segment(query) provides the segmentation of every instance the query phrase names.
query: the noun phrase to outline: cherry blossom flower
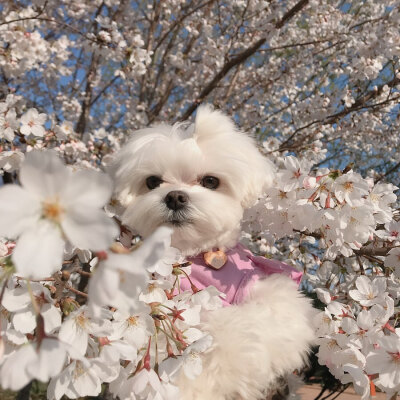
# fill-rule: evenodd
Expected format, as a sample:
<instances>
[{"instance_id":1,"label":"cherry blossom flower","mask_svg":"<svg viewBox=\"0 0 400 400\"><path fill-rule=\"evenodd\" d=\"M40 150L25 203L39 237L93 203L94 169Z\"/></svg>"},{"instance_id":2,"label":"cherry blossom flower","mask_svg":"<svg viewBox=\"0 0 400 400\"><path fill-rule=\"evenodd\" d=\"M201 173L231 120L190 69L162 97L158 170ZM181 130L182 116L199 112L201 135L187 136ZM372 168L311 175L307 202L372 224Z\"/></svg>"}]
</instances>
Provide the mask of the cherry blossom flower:
<instances>
[{"instance_id":1,"label":"cherry blossom flower","mask_svg":"<svg viewBox=\"0 0 400 400\"><path fill-rule=\"evenodd\" d=\"M211 346L212 342L212 337L209 335L205 335L200 339L187 348L186 348L181 357L175 358L166 358L160 366L160 375L162 379L164 374L172 378L179 372L181 368L186 376L190 379L194 379L201 374L203 368L202 365L201 354L205 351Z\"/></svg>"},{"instance_id":2,"label":"cherry blossom flower","mask_svg":"<svg viewBox=\"0 0 400 400\"><path fill-rule=\"evenodd\" d=\"M154 322L149 313L148 307L143 307L143 311L132 315L126 312L120 311L118 310L114 312L113 317L114 320L112 325L113 329L113 333L110 337L110 341L114 338L121 338L127 341L132 346L138 350L147 343L148 337L153 335L155 332Z\"/></svg>"},{"instance_id":3,"label":"cherry blossom flower","mask_svg":"<svg viewBox=\"0 0 400 400\"><path fill-rule=\"evenodd\" d=\"M170 282L171 281L158 279L159 280L149 280L149 284L145 290L140 294L139 299L144 302L148 304L155 302L156 303L165 303L167 300L167 296L165 292L166 290L170 290L174 285Z\"/></svg>"},{"instance_id":4,"label":"cherry blossom flower","mask_svg":"<svg viewBox=\"0 0 400 400\"><path fill-rule=\"evenodd\" d=\"M379 277L372 280L366 276L359 276L356 280L356 285L357 289L351 290L349 292L350 296L359 303L363 306L371 306L375 304L385 304L384 297L383 297L386 287L386 283L384 279Z\"/></svg>"},{"instance_id":5,"label":"cherry blossom flower","mask_svg":"<svg viewBox=\"0 0 400 400\"><path fill-rule=\"evenodd\" d=\"M54 130L58 139L61 140L67 140L71 134L72 136L73 132L74 134L73 123L69 121L62 121L64 122L60 125L57 125Z\"/></svg>"},{"instance_id":6,"label":"cherry blossom flower","mask_svg":"<svg viewBox=\"0 0 400 400\"><path fill-rule=\"evenodd\" d=\"M161 399L164 391L162 385L158 376L153 369L148 369L150 370L144 368L140 371L132 378L128 379L128 382L127 382L131 389L131 393L135 393L146 398L151 399L155 399L156 393Z\"/></svg>"},{"instance_id":7,"label":"cherry blossom flower","mask_svg":"<svg viewBox=\"0 0 400 400\"><path fill-rule=\"evenodd\" d=\"M36 327L36 318L34 305L32 303L31 297L25 284L21 282L21 287L5 291L2 304L9 312L12 312L12 316L11 320L14 328L18 331L25 334L33 332ZM34 297L36 305L39 309L44 322L44 328L46 333L50 333L52 332L61 325L61 313L60 309L54 306L54 302L48 289L42 285L37 283L31 283L31 292Z\"/></svg>"},{"instance_id":8,"label":"cherry blossom flower","mask_svg":"<svg viewBox=\"0 0 400 400\"><path fill-rule=\"evenodd\" d=\"M157 273L160 275L165 277L170 275L172 273L172 269L174 264L180 264L184 262L184 260L179 252L180 251L174 248L170 247L166 250L165 256L154 264L147 267L147 270L151 273Z\"/></svg>"},{"instance_id":9,"label":"cherry blossom flower","mask_svg":"<svg viewBox=\"0 0 400 400\"><path fill-rule=\"evenodd\" d=\"M4 115L0 115L0 138L3 137L7 140L11 142L14 138L14 134L17 129L18 129L19 125L16 118L16 113L15 109L11 109Z\"/></svg>"},{"instance_id":10,"label":"cherry blossom flower","mask_svg":"<svg viewBox=\"0 0 400 400\"><path fill-rule=\"evenodd\" d=\"M65 167L55 154L51 152L32 152L27 155L21 168L20 177L22 187L15 185L8 185L0 188L0 199L2 206L0 213L0 235L12 238L19 238L12 256L17 272L23 276L38 279L49 276L59 268L63 257L65 238L79 248L89 248L93 250L105 250L117 233L117 226L100 209L111 196L111 183L109 178L96 172L90 171L80 171L73 173Z\"/></svg>"},{"instance_id":11,"label":"cherry blossom flower","mask_svg":"<svg viewBox=\"0 0 400 400\"><path fill-rule=\"evenodd\" d=\"M286 170L278 174L278 183L280 188L285 192L289 192L297 188L302 186L304 180L307 176L309 169L305 161L300 162L298 159L292 156L287 156L284 161L284 165Z\"/></svg>"},{"instance_id":12,"label":"cherry blossom flower","mask_svg":"<svg viewBox=\"0 0 400 400\"><path fill-rule=\"evenodd\" d=\"M374 208L374 217L377 223L381 224L385 223L389 223L392 219L393 214L392 209L390 205L396 202L397 196L392 192L398 188L393 185L389 184L377 183L379 184L374 185L367 198L371 203Z\"/></svg>"},{"instance_id":13,"label":"cherry blossom flower","mask_svg":"<svg viewBox=\"0 0 400 400\"><path fill-rule=\"evenodd\" d=\"M74 360L58 375L50 380L47 390L47 398L50 400L60 400L63 395L67 396L68 398L73 399L88 396L97 396L101 391L101 386L102 382L109 382L115 379L118 375L120 368L119 363L115 364L107 364L102 358L88 359Z\"/></svg>"},{"instance_id":14,"label":"cherry blossom flower","mask_svg":"<svg viewBox=\"0 0 400 400\"><path fill-rule=\"evenodd\" d=\"M45 338L41 341L39 346L33 342L22 346L14 353L9 356L0 369L0 381L1 385L4 389L19 390L32 380L36 379L42 382L47 382L52 377L58 374L62 369L67 357L67 348L65 344L53 338Z\"/></svg>"},{"instance_id":15,"label":"cherry blossom flower","mask_svg":"<svg viewBox=\"0 0 400 400\"><path fill-rule=\"evenodd\" d=\"M43 126L47 118L47 115L43 113L39 113L35 108L31 108L21 117L21 126L20 131L23 135L27 135L31 134L35 136L42 137L45 133L45 127Z\"/></svg>"},{"instance_id":16,"label":"cherry blossom flower","mask_svg":"<svg viewBox=\"0 0 400 400\"><path fill-rule=\"evenodd\" d=\"M329 311L325 310L320 312L314 317L314 321L315 325L317 328L317 332L318 336L323 336L328 335L339 332L340 322L338 321L333 319L331 314Z\"/></svg>"},{"instance_id":17,"label":"cherry blossom flower","mask_svg":"<svg viewBox=\"0 0 400 400\"><path fill-rule=\"evenodd\" d=\"M388 254L385 259L384 263L386 267L393 268L397 277L400 277L400 247L399 247L391 249L388 253Z\"/></svg>"},{"instance_id":18,"label":"cherry blossom flower","mask_svg":"<svg viewBox=\"0 0 400 400\"><path fill-rule=\"evenodd\" d=\"M143 307L142 302L144 300L138 297L141 292L146 290L147 285L149 282L149 275L146 269L153 266L160 261L169 245L172 231L167 227L161 227L148 237L138 249L129 254L108 254L106 260L100 263L90 281L89 288L89 294L90 298L89 305L95 314L97 308L106 305L115 307L122 311L126 311L129 313L134 313Z\"/></svg>"},{"instance_id":19,"label":"cherry blossom flower","mask_svg":"<svg viewBox=\"0 0 400 400\"><path fill-rule=\"evenodd\" d=\"M107 336L111 334L112 330L111 322L104 318L112 313L104 309L103 308L101 318L93 318L86 306L82 306L77 310L71 313L61 326L58 337L62 341L73 346L78 353L83 356L85 355L87 348L89 335L100 336Z\"/></svg>"},{"instance_id":20,"label":"cherry blossom flower","mask_svg":"<svg viewBox=\"0 0 400 400\"><path fill-rule=\"evenodd\" d=\"M364 373L362 369L356 366L349 364L345 364L343 367L343 371L349 374L348 378L351 378L347 380L345 376L341 379L342 383L352 382L355 390L361 397L362 400L368 400L370 397L370 382L368 376Z\"/></svg>"},{"instance_id":21,"label":"cherry blossom flower","mask_svg":"<svg viewBox=\"0 0 400 400\"><path fill-rule=\"evenodd\" d=\"M390 222L385 224L385 228L388 234L389 241L390 240L399 240L400 238L400 221L391 220Z\"/></svg>"},{"instance_id":22,"label":"cherry blossom flower","mask_svg":"<svg viewBox=\"0 0 400 400\"><path fill-rule=\"evenodd\" d=\"M394 393L400 389L400 365L399 361L400 357L400 338L396 335L392 335L382 338L378 341L379 347L369 353L367 357L366 372L371 375L379 373L379 377L376 383L390 393Z\"/></svg>"},{"instance_id":23,"label":"cherry blossom flower","mask_svg":"<svg viewBox=\"0 0 400 400\"><path fill-rule=\"evenodd\" d=\"M352 171L339 177L335 181L333 187L336 198L341 202L345 201L351 206L356 205L362 204L361 197L368 194L368 186L366 182L362 179L360 175Z\"/></svg>"},{"instance_id":24,"label":"cherry blossom flower","mask_svg":"<svg viewBox=\"0 0 400 400\"><path fill-rule=\"evenodd\" d=\"M24 159L24 155L22 152L18 151L4 151L0 153L0 168L2 169L6 172L10 172L10 173L18 170L19 169L21 164Z\"/></svg>"}]
</instances>

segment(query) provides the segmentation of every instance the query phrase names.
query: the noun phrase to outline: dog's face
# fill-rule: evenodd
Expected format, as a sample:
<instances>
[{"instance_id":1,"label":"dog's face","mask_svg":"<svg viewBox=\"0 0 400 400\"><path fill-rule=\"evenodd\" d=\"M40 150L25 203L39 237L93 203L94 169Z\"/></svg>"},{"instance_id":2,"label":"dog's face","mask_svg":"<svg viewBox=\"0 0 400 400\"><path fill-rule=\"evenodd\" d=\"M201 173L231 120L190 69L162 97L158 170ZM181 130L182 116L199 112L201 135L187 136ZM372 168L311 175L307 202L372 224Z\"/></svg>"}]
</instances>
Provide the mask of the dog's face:
<instances>
[{"instance_id":1,"label":"dog's face","mask_svg":"<svg viewBox=\"0 0 400 400\"><path fill-rule=\"evenodd\" d=\"M272 181L273 167L258 151L250 138L237 130L231 120L219 112L203 106L198 111L194 126L175 125L171 126L162 125L136 132L118 155L112 169L116 182L116 189L122 196L127 208L123 216L123 222L145 237L151 233L159 226L165 224L173 227L172 245L180 250L186 255L193 255L216 247L223 248L235 245L238 236L243 210L254 203L263 190Z\"/></svg>"}]
</instances>

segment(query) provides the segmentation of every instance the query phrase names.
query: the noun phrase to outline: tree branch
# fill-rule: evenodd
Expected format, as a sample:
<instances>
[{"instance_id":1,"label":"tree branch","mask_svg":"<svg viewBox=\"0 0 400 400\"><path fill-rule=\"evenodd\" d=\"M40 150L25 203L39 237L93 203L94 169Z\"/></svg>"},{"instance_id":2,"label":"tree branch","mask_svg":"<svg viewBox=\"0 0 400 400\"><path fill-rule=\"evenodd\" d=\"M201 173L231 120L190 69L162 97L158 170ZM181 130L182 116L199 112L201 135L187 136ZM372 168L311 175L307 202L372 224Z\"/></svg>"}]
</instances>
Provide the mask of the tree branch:
<instances>
[{"instance_id":1,"label":"tree branch","mask_svg":"<svg viewBox=\"0 0 400 400\"><path fill-rule=\"evenodd\" d=\"M216 88L218 83L225 77L232 68L244 62L251 56L266 42L266 38L261 38L250 47L231 58L205 87L184 113L180 119L184 120L188 119L192 113L196 110L200 103ZM274 25L278 29L282 28L291 18L308 4L309 0L300 0L297 4L284 14L281 20Z\"/></svg>"}]
</instances>

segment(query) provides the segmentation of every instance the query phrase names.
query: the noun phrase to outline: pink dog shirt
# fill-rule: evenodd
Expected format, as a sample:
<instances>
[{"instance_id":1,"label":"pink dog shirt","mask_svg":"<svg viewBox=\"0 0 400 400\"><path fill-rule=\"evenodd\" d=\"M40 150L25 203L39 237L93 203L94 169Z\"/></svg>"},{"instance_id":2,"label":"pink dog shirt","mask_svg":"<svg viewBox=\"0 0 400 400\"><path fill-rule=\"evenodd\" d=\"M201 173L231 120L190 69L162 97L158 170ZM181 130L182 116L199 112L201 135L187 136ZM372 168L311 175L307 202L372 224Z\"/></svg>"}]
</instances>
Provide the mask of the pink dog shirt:
<instances>
[{"instance_id":1,"label":"pink dog shirt","mask_svg":"<svg viewBox=\"0 0 400 400\"><path fill-rule=\"evenodd\" d=\"M205 288L211 285L215 287L221 292L225 293L227 298L223 299L223 305L226 306L243 302L253 284L258 280L272 274L285 274L299 284L303 273L298 271L286 264L275 260L271 260L260 256L253 255L250 251L238 243L235 247L225 252L227 256L227 262L221 269L217 270L211 268L206 265L202 254L188 259L192 263L191 268L190 281L200 290ZM181 288L184 290L190 290L191 286L187 278L181 278Z\"/></svg>"}]
</instances>

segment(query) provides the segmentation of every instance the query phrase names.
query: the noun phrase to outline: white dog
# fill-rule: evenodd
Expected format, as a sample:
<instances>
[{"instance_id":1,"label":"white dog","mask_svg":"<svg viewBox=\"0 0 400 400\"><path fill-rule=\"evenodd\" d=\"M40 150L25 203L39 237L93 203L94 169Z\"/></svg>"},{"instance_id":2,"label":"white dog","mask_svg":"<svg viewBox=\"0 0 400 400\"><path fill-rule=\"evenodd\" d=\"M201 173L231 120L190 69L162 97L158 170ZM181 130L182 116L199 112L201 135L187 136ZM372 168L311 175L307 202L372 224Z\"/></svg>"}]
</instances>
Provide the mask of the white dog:
<instances>
[{"instance_id":1,"label":"white dog","mask_svg":"<svg viewBox=\"0 0 400 400\"><path fill-rule=\"evenodd\" d=\"M314 337L311 324L312 308L308 300L297 291L299 273L284 264L251 255L249 251L237 244L244 209L252 206L272 182L274 175L273 166L259 152L251 138L237 129L230 118L206 106L198 108L195 124L160 125L136 132L118 155L113 166L117 192L122 193L127 207L122 220L145 238L162 224L173 226L172 244L193 261L191 278L200 289L211 284L227 294L227 307L209 312L204 317L204 330L210 332L214 339L212 349L204 354L202 374L194 381L181 377L180 382L181 400L261 400L275 388L278 378L301 367Z\"/></svg>"}]
</instances>

